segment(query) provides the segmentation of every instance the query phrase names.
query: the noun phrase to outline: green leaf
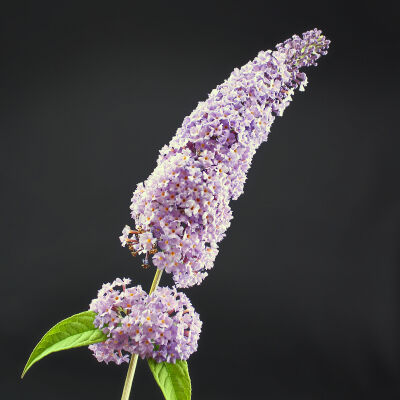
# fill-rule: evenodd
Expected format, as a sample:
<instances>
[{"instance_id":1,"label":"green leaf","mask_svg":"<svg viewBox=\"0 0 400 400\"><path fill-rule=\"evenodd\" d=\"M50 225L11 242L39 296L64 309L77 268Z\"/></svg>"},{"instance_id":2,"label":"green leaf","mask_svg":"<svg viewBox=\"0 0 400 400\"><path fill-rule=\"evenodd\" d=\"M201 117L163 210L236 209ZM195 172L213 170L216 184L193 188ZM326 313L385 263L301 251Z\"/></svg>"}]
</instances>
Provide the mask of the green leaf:
<instances>
[{"instance_id":1,"label":"green leaf","mask_svg":"<svg viewBox=\"0 0 400 400\"><path fill-rule=\"evenodd\" d=\"M178 359L175 364L164 362L158 363L152 359L148 359L148 364L158 385L163 393L166 400L191 400L191 384L187 362Z\"/></svg>"},{"instance_id":2,"label":"green leaf","mask_svg":"<svg viewBox=\"0 0 400 400\"><path fill-rule=\"evenodd\" d=\"M32 365L51 353L78 347L85 346L107 340L107 336L102 331L95 327L93 323L96 315L93 311L85 311L65 319L58 323L47 332L36 346L30 356L21 376L22 379Z\"/></svg>"}]
</instances>

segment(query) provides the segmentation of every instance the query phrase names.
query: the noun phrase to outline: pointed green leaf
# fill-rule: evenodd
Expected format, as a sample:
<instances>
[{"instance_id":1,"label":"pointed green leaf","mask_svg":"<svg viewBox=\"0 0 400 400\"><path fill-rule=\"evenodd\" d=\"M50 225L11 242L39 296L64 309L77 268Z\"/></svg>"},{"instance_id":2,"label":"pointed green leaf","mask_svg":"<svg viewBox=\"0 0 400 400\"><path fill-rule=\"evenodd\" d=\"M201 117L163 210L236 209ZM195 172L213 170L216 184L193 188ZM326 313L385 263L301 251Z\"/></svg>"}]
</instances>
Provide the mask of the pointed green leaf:
<instances>
[{"instance_id":1,"label":"pointed green leaf","mask_svg":"<svg viewBox=\"0 0 400 400\"><path fill-rule=\"evenodd\" d=\"M54 352L89 345L107 340L107 336L100 330L94 326L93 322L96 314L92 311L85 311L65 319L58 323L47 332L33 350L23 371L21 378L23 378L32 365L46 356Z\"/></svg>"},{"instance_id":2,"label":"pointed green leaf","mask_svg":"<svg viewBox=\"0 0 400 400\"><path fill-rule=\"evenodd\" d=\"M191 400L191 384L187 362L178 359L175 364L164 362L158 363L152 359L148 359L148 363L155 379L164 395L166 400Z\"/></svg>"}]
</instances>

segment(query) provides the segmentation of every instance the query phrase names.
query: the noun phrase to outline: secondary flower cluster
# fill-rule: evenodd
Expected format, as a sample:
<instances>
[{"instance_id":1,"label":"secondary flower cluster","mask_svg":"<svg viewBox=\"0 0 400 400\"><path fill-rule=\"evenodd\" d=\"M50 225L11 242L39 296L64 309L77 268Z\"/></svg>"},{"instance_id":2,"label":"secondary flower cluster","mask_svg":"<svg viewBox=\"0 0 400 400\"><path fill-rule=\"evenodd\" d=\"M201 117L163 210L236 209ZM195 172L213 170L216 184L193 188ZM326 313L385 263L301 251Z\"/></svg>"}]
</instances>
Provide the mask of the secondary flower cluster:
<instances>
[{"instance_id":1,"label":"secondary flower cluster","mask_svg":"<svg viewBox=\"0 0 400 400\"><path fill-rule=\"evenodd\" d=\"M98 297L91 302L90 309L97 314L93 324L108 336L107 341L89 346L98 361L121 363L129 361L129 355L134 353L143 358L152 358L159 362L165 361L174 363L176 359L185 360L196 350L202 324L190 301L186 295L168 287L158 288L150 296L139 286L127 287L131 279L117 279L112 283L104 284L98 292Z\"/></svg>"},{"instance_id":2,"label":"secondary flower cluster","mask_svg":"<svg viewBox=\"0 0 400 400\"><path fill-rule=\"evenodd\" d=\"M262 142L266 141L275 116L280 116L292 99L292 95L297 87L302 91L307 83L307 77L299 68L317 64L316 60L328 50L329 42L318 29L303 33L302 39L296 35L277 46L275 51L261 51L256 58L239 69L235 69L228 79L211 92L207 100L199 103L197 107L184 121L169 144L162 149L155 169L146 181L138 184L132 198L131 209L136 228L125 227L120 238L123 246L127 245L133 255L143 254L145 267L149 264L151 254L153 265L172 274L177 287L188 287L200 283L207 275L207 270L212 269L218 250L218 244L223 238L232 218L229 201L240 197L255 152Z\"/></svg>"}]
</instances>

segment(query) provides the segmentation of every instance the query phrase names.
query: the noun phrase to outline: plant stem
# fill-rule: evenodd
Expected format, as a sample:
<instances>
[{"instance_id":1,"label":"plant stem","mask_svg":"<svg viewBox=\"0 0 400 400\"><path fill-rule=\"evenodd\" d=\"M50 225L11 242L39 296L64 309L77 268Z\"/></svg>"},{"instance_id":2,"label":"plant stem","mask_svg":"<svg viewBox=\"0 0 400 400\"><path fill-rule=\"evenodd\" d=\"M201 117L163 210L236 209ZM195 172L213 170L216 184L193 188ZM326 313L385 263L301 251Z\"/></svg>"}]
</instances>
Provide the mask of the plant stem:
<instances>
[{"instance_id":1,"label":"plant stem","mask_svg":"<svg viewBox=\"0 0 400 400\"><path fill-rule=\"evenodd\" d=\"M161 270L157 269L156 273L153 280L149 293L150 296L156 289L157 288L160 281L163 270Z\"/></svg>"},{"instance_id":2,"label":"plant stem","mask_svg":"<svg viewBox=\"0 0 400 400\"><path fill-rule=\"evenodd\" d=\"M122 395L121 400L129 400L130 393L137 363L138 359L138 354L133 354L130 361L126 377ZM160 281L162 273L162 270L157 269L150 289L149 294L150 296L156 289Z\"/></svg>"},{"instance_id":3,"label":"plant stem","mask_svg":"<svg viewBox=\"0 0 400 400\"><path fill-rule=\"evenodd\" d=\"M129 398L132 384L138 359L138 354L132 354L128 369L122 395L121 400L128 400Z\"/></svg>"}]
</instances>

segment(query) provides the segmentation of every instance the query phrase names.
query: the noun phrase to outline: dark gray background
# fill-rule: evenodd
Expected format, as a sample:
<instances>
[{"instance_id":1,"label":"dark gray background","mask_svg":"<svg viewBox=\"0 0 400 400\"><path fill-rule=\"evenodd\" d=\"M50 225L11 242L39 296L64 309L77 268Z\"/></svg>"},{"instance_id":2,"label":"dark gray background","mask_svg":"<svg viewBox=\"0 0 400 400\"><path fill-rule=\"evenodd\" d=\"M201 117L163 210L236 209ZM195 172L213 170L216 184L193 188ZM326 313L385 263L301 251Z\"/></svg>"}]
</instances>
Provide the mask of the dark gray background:
<instances>
[{"instance_id":1,"label":"dark gray background","mask_svg":"<svg viewBox=\"0 0 400 400\"><path fill-rule=\"evenodd\" d=\"M317 26L332 40L331 50L317 68L308 69L309 86L273 125L269 141L258 150L242 197L232 204L235 216L212 271L202 285L186 291L205 323L198 350L190 359L194 399L399 399L399 247L400 225L398 97L399 49L394 6L381 1L375 9L348 3L227 2L152 2L145 6L138 2L28 2L1 5L1 112L0 121L2 285L1 341L2 347L1 397L5 399L119 399L127 367L98 364L86 348L52 355L34 367L22 382L17 379L31 350L46 330L66 316L85 310L103 282L126 276L148 288L153 271L143 271L117 239L124 224L130 223L129 210L131 191L154 170L158 150L167 143L186 115L233 70L286 38ZM133 389L134 399L162 399L144 362L139 363ZM171 284L170 277L164 276L161 284Z\"/></svg>"}]
</instances>

